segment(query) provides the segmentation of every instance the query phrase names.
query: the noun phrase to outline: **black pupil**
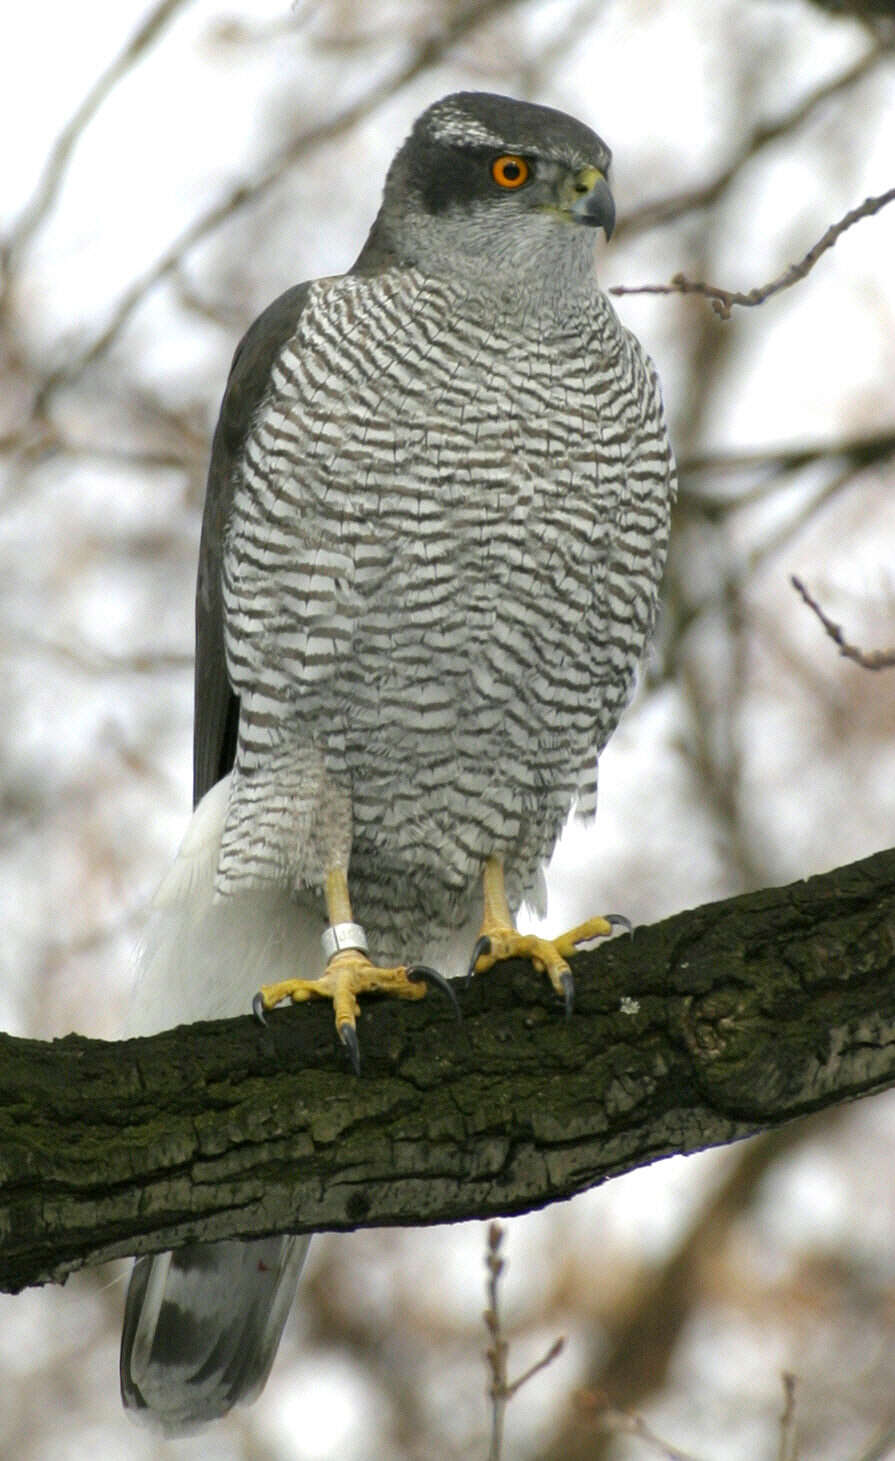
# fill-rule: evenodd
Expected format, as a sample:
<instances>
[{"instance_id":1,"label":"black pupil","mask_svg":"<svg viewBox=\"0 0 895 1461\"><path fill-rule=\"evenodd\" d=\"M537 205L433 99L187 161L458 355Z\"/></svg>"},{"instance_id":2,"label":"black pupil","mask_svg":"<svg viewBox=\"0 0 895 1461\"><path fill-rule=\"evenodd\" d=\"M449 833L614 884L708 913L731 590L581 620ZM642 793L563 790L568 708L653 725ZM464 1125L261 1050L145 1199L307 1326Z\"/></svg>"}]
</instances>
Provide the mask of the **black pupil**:
<instances>
[{"instance_id":1,"label":"black pupil","mask_svg":"<svg viewBox=\"0 0 895 1461\"><path fill-rule=\"evenodd\" d=\"M509 181L516 181L521 175L521 170L520 165L516 162L508 161L503 164L503 174L505 179Z\"/></svg>"}]
</instances>

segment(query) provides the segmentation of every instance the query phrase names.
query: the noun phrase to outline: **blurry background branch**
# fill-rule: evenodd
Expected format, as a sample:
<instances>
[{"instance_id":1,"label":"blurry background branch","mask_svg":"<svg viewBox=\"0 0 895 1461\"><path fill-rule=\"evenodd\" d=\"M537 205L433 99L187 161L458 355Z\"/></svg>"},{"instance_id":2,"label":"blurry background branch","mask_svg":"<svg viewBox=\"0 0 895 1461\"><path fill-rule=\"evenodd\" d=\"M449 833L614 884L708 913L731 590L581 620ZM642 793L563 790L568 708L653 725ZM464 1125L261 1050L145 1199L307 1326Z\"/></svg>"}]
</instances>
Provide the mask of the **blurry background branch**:
<instances>
[{"instance_id":1,"label":"blurry background branch","mask_svg":"<svg viewBox=\"0 0 895 1461\"><path fill-rule=\"evenodd\" d=\"M738 132L736 149L729 161L713 175L698 185L634 207L619 223L617 232L624 236L673 222L716 205L760 153L793 136L832 100L838 99L868 77L879 64L892 58L894 41L888 39L876 41L854 62L813 88L793 105L772 119L759 121L742 138Z\"/></svg>"},{"instance_id":2,"label":"blurry background branch","mask_svg":"<svg viewBox=\"0 0 895 1461\"><path fill-rule=\"evenodd\" d=\"M554 1435L546 1461L603 1461L609 1454L611 1429L600 1423L601 1399L611 1396L613 1405L628 1415L637 1409L666 1376L682 1336L693 1315L694 1297L705 1283L707 1273L720 1258L740 1215L749 1208L774 1165L796 1150L812 1135L822 1137L841 1116L841 1108L828 1108L814 1116L778 1127L740 1148L730 1172L682 1234L679 1243L658 1272L635 1289L610 1326L604 1344L590 1344L581 1401Z\"/></svg>"},{"instance_id":3,"label":"blurry background branch","mask_svg":"<svg viewBox=\"0 0 895 1461\"><path fill-rule=\"evenodd\" d=\"M823 626L827 634L839 648L840 654L866 669L877 670L895 666L895 649L870 651L861 649L847 641L841 627L832 621L805 587L799 578L794 575L790 581L808 607L813 611Z\"/></svg>"},{"instance_id":4,"label":"blurry background branch","mask_svg":"<svg viewBox=\"0 0 895 1461\"><path fill-rule=\"evenodd\" d=\"M335 1060L329 1006L272 1016L268 1028L234 1019L113 1046L72 1036L53 1045L2 1037L0 1053L2 1287L13 1289L64 1275L86 1262L174 1246L190 1239L450 1221L518 1212L573 1194L657 1157L725 1143L895 1083L895 851L802 883L692 910L575 960L578 1002L572 1021L558 1021L543 982L518 961L474 982L464 1000L466 1023L458 1030L433 998L409 1009L388 1001L364 1007L365 1078L356 1082Z\"/></svg>"},{"instance_id":5,"label":"blurry background branch","mask_svg":"<svg viewBox=\"0 0 895 1461\"><path fill-rule=\"evenodd\" d=\"M729 319L734 306L749 307L760 305L776 294L791 287L806 277L826 251L833 247L841 236L858 221L876 214L895 199L895 187L881 195L868 198L827 229L823 235L796 264L791 265L781 274L764 285L754 287L745 292L730 290L702 282L691 281L682 274L675 275L668 285L614 286L609 291L616 296L635 294L698 294L710 300L715 311L722 319Z\"/></svg>"},{"instance_id":6,"label":"blurry background branch","mask_svg":"<svg viewBox=\"0 0 895 1461\"><path fill-rule=\"evenodd\" d=\"M489 1340L486 1357L489 1373L488 1393L492 1414L491 1437L488 1461L501 1461L503 1453L504 1422L507 1405L524 1385L553 1362L564 1349L563 1337L556 1338L547 1351L521 1374L510 1380L508 1369L510 1345L504 1335L500 1299L501 1279L506 1267L506 1260L500 1255L505 1231L497 1221L489 1225L486 1257L487 1281L487 1306L483 1316Z\"/></svg>"},{"instance_id":7,"label":"blurry background branch","mask_svg":"<svg viewBox=\"0 0 895 1461\"><path fill-rule=\"evenodd\" d=\"M45 223L60 193L73 152L91 122L117 85L122 82L145 54L160 38L174 17L191 0L160 0L147 14L121 52L93 83L70 119L60 132L47 158L33 194L0 247L0 268L4 293L22 255ZM0 310L3 304L3 293L0 292Z\"/></svg>"},{"instance_id":8,"label":"blurry background branch","mask_svg":"<svg viewBox=\"0 0 895 1461\"><path fill-rule=\"evenodd\" d=\"M100 333L74 356L45 377L35 399L35 413L43 414L56 390L67 385L110 350L130 318L149 293L180 267L186 257L197 245L247 207L256 204L313 150L349 132L390 98L436 64L449 49L505 9L512 8L517 0L474 0L447 13L446 20L416 46L411 55L393 74L367 88L357 100L325 121L290 138L249 180L239 183L189 225L154 264L126 290Z\"/></svg>"}]
</instances>

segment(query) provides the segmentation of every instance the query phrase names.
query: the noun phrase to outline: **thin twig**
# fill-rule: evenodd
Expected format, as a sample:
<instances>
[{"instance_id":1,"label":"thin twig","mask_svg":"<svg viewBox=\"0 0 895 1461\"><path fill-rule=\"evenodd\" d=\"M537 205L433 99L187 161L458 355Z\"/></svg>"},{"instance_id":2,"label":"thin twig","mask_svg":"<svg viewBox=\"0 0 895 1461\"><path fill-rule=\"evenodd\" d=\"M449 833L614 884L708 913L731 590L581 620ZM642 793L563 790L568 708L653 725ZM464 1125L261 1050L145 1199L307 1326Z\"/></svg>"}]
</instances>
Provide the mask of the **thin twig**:
<instances>
[{"instance_id":1,"label":"thin twig","mask_svg":"<svg viewBox=\"0 0 895 1461\"><path fill-rule=\"evenodd\" d=\"M563 1336L559 1336L551 1345L544 1355L507 1386L507 1398L512 1398L521 1387L538 1372L548 1366L563 1350L565 1346L565 1340Z\"/></svg>"},{"instance_id":2,"label":"thin twig","mask_svg":"<svg viewBox=\"0 0 895 1461\"><path fill-rule=\"evenodd\" d=\"M489 1396L491 1401L491 1436L488 1461L501 1461L504 1416L507 1402L507 1370L508 1342L502 1337L498 1298L499 1281L504 1265L499 1253L503 1237L503 1229L499 1223L493 1222L489 1225L486 1264L488 1274L487 1289L488 1305L483 1316L491 1341L486 1353L490 1374Z\"/></svg>"},{"instance_id":3,"label":"thin twig","mask_svg":"<svg viewBox=\"0 0 895 1461\"><path fill-rule=\"evenodd\" d=\"M797 1461L798 1453L798 1444L796 1428L796 1397L797 1381L796 1376L789 1372L784 1372L782 1376L784 1395L784 1406L780 1423L780 1446L778 1454L779 1461Z\"/></svg>"},{"instance_id":4,"label":"thin twig","mask_svg":"<svg viewBox=\"0 0 895 1461\"><path fill-rule=\"evenodd\" d=\"M488 1305L483 1316L491 1341L486 1353L490 1376L488 1394L491 1401L491 1436L488 1461L501 1461L505 1413L508 1403L524 1384L553 1361L563 1351L565 1340L561 1337L557 1338L544 1355L511 1383L507 1376L509 1345L503 1334L499 1306L499 1280L506 1264L499 1254L505 1232L499 1222L489 1224L486 1263L488 1273L487 1290Z\"/></svg>"},{"instance_id":5,"label":"thin twig","mask_svg":"<svg viewBox=\"0 0 895 1461\"><path fill-rule=\"evenodd\" d=\"M764 285L745 292L733 291L703 282L691 281L679 272L668 285L614 286L609 291L615 295L638 294L699 294L709 299L715 312L723 319L729 319L734 306L750 307L762 304L769 298L805 278L825 252L834 246L842 234L860 220L874 215L895 199L895 187L882 194L866 198L862 204L851 210L831 226L799 262L790 266L781 274Z\"/></svg>"},{"instance_id":6,"label":"thin twig","mask_svg":"<svg viewBox=\"0 0 895 1461\"><path fill-rule=\"evenodd\" d=\"M188 0L162 0L150 12L125 46L95 81L57 138L48 156L33 194L0 253L0 258L7 281L20 257L52 209L61 189L72 153L84 132L114 88L134 67Z\"/></svg>"},{"instance_id":7,"label":"thin twig","mask_svg":"<svg viewBox=\"0 0 895 1461\"><path fill-rule=\"evenodd\" d=\"M659 225L671 222L689 213L706 209L715 204L758 153L768 146L789 135L810 119L816 110L831 98L862 80L892 50L889 44L878 42L841 73L823 82L788 111L776 119L757 123L745 139L734 157L712 178L700 185L644 204L630 211L620 222L616 232L618 238L640 233Z\"/></svg>"},{"instance_id":8,"label":"thin twig","mask_svg":"<svg viewBox=\"0 0 895 1461\"><path fill-rule=\"evenodd\" d=\"M193 249L226 222L265 196L299 160L314 148L348 132L442 58L448 48L497 13L516 4L518 0L491 0L484 6L478 3L468 5L437 36L424 39L401 69L373 86L339 113L291 139L252 180L237 185L184 229L157 261L127 288L101 332L79 353L47 375L35 397L34 411L44 412L51 397L108 352L115 343L133 314L154 288L174 273Z\"/></svg>"},{"instance_id":9,"label":"thin twig","mask_svg":"<svg viewBox=\"0 0 895 1461\"><path fill-rule=\"evenodd\" d=\"M744 561L744 576L752 573L774 556L779 554L826 505L832 502L849 487L853 484L863 469L861 465L846 460L840 470L834 474L818 489L787 519L772 528L762 542L751 551Z\"/></svg>"},{"instance_id":10,"label":"thin twig","mask_svg":"<svg viewBox=\"0 0 895 1461\"><path fill-rule=\"evenodd\" d=\"M895 455L895 431L873 438L859 438L821 445L727 453L706 453L680 459L678 465L681 488L679 498L679 511L697 513L708 521L719 520L765 501L787 487L795 474L807 467L821 463L843 463L842 467L812 499L807 511L784 530L784 536L791 536L791 530L864 470ZM747 473L761 474L749 486L734 492L713 492L692 487L688 479L708 475L717 477ZM776 546L776 534L769 546Z\"/></svg>"},{"instance_id":11,"label":"thin twig","mask_svg":"<svg viewBox=\"0 0 895 1461\"><path fill-rule=\"evenodd\" d=\"M853 661L863 668L875 671L895 666L895 648L885 650L865 651L847 641L841 627L831 620L812 596L799 578L793 575L791 581L793 586L806 604L815 614L823 626L827 634L838 647L841 655Z\"/></svg>"},{"instance_id":12,"label":"thin twig","mask_svg":"<svg viewBox=\"0 0 895 1461\"><path fill-rule=\"evenodd\" d=\"M603 1431L615 1434L626 1434L633 1435L644 1441L666 1461L699 1461L691 1453L683 1451L656 1435L641 1416L623 1411L609 1408L599 1417Z\"/></svg>"}]
</instances>

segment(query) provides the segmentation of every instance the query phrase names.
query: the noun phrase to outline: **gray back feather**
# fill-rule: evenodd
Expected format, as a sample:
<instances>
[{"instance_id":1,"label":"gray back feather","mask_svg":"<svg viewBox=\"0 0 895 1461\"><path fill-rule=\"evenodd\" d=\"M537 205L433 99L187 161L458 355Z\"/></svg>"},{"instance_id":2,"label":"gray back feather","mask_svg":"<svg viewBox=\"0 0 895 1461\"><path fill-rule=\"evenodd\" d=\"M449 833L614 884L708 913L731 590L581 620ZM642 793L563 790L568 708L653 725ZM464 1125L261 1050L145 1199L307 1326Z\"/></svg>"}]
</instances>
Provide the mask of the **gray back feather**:
<instances>
[{"instance_id":1,"label":"gray back feather","mask_svg":"<svg viewBox=\"0 0 895 1461\"><path fill-rule=\"evenodd\" d=\"M268 389L273 360L295 330L310 286L304 282L283 293L254 322L236 349L213 441L201 537L196 602L195 710L194 723L194 804L231 769L234 760L240 706L228 680L225 661L221 577L221 564L225 534L232 505L235 474L250 424Z\"/></svg>"}]
</instances>

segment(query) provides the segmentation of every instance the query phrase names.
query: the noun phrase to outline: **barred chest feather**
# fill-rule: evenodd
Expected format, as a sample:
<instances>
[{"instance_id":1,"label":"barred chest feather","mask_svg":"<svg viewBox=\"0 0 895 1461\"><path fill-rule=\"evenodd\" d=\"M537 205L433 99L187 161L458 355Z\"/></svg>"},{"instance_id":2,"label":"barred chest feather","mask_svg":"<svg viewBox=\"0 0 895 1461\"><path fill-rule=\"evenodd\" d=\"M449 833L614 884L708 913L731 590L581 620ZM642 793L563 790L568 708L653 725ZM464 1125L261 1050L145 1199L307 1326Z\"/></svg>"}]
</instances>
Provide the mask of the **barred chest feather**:
<instances>
[{"instance_id":1,"label":"barred chest feather","mask_svg":"<svg viewBox=\"0 0 895 1461\"><path fill-rule=\"evenodd\" d=\"M545 318L523 299L492 299L407 273L322 281L312 287L295 335L281 353L243 454L224 556L227 668L242 701L240 744L219 883L268 876L257 860L262 841L275 875L301 885L316 876L295 829L294 798L324 796L328 783L348 790L352 815L351 879L360 917L376 926L376 906L401 894L429 917L450 921L469 898L485 856L505 853L511 899L525 896L575 799L593 799L596 757L621 715L652 620L666 545L673 475L655 375L648 360L597 289L565 319Z\"/></svg>"}]
</instances>

